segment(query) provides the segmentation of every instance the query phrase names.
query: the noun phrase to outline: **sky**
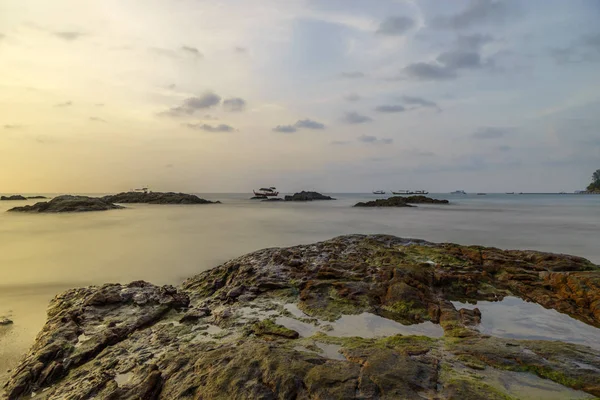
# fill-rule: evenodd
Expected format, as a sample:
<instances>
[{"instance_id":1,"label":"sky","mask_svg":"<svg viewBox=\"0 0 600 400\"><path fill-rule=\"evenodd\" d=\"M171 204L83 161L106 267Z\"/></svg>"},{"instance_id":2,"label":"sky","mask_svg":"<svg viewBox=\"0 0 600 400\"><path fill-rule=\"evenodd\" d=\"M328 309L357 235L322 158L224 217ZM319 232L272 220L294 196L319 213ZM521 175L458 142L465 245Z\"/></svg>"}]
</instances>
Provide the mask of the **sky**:
<instances>
[{"instance_id":1,"label":"sky","mask_svg":"<svg viewBox=\"0 0 600 400\"><path fill-rule=\"evenodd\" d=\"M542 192L571 191L585 188L600 163L600 2L596 0L420 0L101 0L0 0L0 193L114 192L147 185L154 191L245 192L264 186L276 186L284 191L363 192L374 190L425 189L435 193L456 190L495 192L514 191Z\"/></svg>"}]
</instances>

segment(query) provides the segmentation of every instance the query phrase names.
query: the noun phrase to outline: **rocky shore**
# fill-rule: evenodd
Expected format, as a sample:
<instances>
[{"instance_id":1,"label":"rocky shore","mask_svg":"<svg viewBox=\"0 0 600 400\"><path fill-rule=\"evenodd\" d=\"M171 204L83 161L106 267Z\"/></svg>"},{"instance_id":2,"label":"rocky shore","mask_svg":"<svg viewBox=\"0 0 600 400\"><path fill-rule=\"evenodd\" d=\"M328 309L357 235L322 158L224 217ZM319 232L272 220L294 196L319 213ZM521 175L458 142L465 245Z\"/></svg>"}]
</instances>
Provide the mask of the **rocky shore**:
<instances>
[{"instance_id":1,"label":"rocky shore","mask_svg":"<svg viewBox=\"0 0 600 400\"><path fill-rule=\"evenodd\" d=\"M365 202L360 202L354 205L354 207L413 207L409 204L447 204L450 202L447 200L441 200L435 199L421 195L415 196L409 196L405 197L401 196L396 196L385 199L379 199L371 201Z\"/></svg>"},{"instance_id":2,"label":"rocky shore","mask_svg":"<svg viewBox=\"0 0 600 400\"><path fill-rule=\"evenodd\" d=\"M103 200L112 203L118 203L122 204L133 203L162 204L215 204L220 203L219 201L215 202L203 199L195 195L182 193L166 192L150 192L146 193L140 192L125 192L114 195L110 195L102 197Z\"/></svg>"},{"instance_id":3,"label":"rocky shore","mask_svg":"<svg viewBox=\"0 0 600 400\"><path fill-rule=\"evenodd\" d=\"M45 202L39 202L33 205L29 205L20 207L16 207L8 210L10 212L43 213L62 213L81 212L102 211L118 209L122 209L123 207L116 205L99 198L83 196L62 195L54 198L52 200Z\"/></svg>"},{"instance_id":4,"label":"rocky shore","mask_svg":"<svg viewBox=\"0 0 600 400\"><path fill-rule=\"evenodd\" d=\"M585 259L566 255L427 242L384 235L349 235L310 245L265 249L232 260L185 281L180 287L156 286L142 281L70 290L56 297L49 306L47 322L27 355L13 371L5 387L8 399L30 398L33 392L54 399L175 399L188 398L217 399L505 399L522 397L500 382L532 382L527 391L542 399L545 393L564 394L564 398L592 398L600 395L600 349L556 341L505 339L481 334L476 327L485 314L455 306L455 302L498 301L512 295L564 314L600 329L600 268ZM371 324L348 325L351 318L365 318L398 328L383 335L370 334ZM422 334L405 333L410 328Z\"/></svg>"},{"instance_id":5,"label":"rocky shore","mask_svg":"<svg viewBox=\"0 0 600 400\"><path fill-rule=\"evenodd\" d=\"M333 198L313 191L302 191L293 195L286 195L284 199L286 201L302 201L325 200L337 200Z\"/></svg>"}]
</instances>

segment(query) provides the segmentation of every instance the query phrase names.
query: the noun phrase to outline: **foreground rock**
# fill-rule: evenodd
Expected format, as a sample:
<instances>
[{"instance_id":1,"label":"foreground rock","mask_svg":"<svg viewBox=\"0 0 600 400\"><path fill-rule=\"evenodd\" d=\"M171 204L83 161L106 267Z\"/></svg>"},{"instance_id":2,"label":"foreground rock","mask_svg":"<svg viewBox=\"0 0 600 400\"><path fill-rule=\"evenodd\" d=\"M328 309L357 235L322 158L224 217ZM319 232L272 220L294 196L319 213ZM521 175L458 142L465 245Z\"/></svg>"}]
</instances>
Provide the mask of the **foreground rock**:
<instances>
[{"instance_id":1,"label":"foreground rock","mask_svg":"<svg viewBox=\"0 0 600 400\"><path fill-rule=\"evenodd\" d=\"M366 202L362 202L356 203L354 207L411 207L410 203L411 204L447 204L450 202L447 200L441 200L435 199L420 195L415 196L409 196L405 197L401 196L396 196L385 199L379 199L371 201Z\"/></svg>"},{"instance_id":2,"label":"foreground rock","mask_svg":"<svg viewBox=\"0 0 600 400\"><path fill-rule=\"evenodd\" d=\"M381 235L350 235L311 245L261 250L233 260L185 281L179 288L136 282L126 285L113 284L67 291L53 300L48 311L48 320L30 351L13 371L5 389L9 399L30 398L33 391L53 399L372 399L495 399L522 398L518 387L512 389L512 382L532 382L526 389L531 397L589 398L600 395L600 349L554 341L503 339L478 333L477 324L486 315L474 310L457 309L452 301L473 302L479 300L499 301L506 296L516 296L559 311L595 327L600 327L600 268L579 257L527 251L504 251L487 247L440 244ZM366 315L395 326L430 326L440 333L427 336L364 333L370 324L346 325L338 318L352 313L356 319Z\"/></svg>"},{"instance_id":3,"label":"foreground rock","mask_svg":"<svg viewBox=\"0 0 600 400\"><path fill-rule=\"evenodd\" d=\"M220 203L219 201L214 202L197 197L199 196L184 193L164 192L151 192L147 193L139 192L125 192L114 195L111 195L102 197L103 200L112 203L136 203L159 204L213 204Z\"/></svg>"},{"instance_id":4,"label":"foreground rock","mask_svg":"<svg viewBox=\"0 0 600 400\"><path fill-rule=\"evenodd\" d=\"M286 195L284 199L287 201L303 201L324 200L336 200L329 196L323 195L317 192L309 191L303 191L292 195Z\"/></svg>"},{"instance_id":5,"label":"foreground rock","mask_svg":"<svg viewBox=\"0 0 600 400\"><path fill-rule=\"evenodd\" d=\"M63 195L53 198L52 200L45 202L39 202L35 204L21 207L16 207L7 211L11 212L45 213L89 212L94 211L104 211L124 208L101 199L92 197L82 196Z\"/></svg>"},{"instance_id":6,"label":"foreground rock","mask_svg":"<svg viewBox=\"0 0 600 400\"><path fill-rule=\"evenodd\" d=\"M2 196L1 195L0 200L5 201L12 201L23 200L27 200L27 198L21 195L14 195L10 196Z\"/></svg>"}]
</instances>

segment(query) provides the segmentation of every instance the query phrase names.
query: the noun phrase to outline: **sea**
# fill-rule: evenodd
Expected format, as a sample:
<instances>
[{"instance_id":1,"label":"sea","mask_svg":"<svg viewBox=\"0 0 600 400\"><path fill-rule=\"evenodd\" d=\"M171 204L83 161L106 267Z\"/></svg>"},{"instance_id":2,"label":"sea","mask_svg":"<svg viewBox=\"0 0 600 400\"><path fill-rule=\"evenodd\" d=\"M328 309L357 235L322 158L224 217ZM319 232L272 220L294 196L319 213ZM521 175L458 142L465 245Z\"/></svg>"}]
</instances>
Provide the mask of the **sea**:
<instances>
[{"instance_id":1,"label":"sea","mask_svg":"<svg viewBox=\"0 0 600 400\"><path fill-rule=\"evenodd\" d=\"M352 208L356 202L386 197L381 195L350 193L330 193L337 201L291 202L265 202L250 199L248 194L198 193L200 197L223 202L215 205L127 205L126 210L58 215L6 213L9 208L34 203L39 200L17 201L0 201L0 315L13 319L14 325L0 327L0 384L30 346L44 323L47 304L56 294L70 288L114 282L126 283L135 280L144 280L157 284L179 284L186 278L238 256L263 248L307 244L346 234L388 234L431 241L492 246L504 249L528 249L578 255L600 264L600 195L542 194L498 194L476 195L429 194L430 198L449 199L450 205L422 205L412 208Z\"/></svg>"}]
</instances>

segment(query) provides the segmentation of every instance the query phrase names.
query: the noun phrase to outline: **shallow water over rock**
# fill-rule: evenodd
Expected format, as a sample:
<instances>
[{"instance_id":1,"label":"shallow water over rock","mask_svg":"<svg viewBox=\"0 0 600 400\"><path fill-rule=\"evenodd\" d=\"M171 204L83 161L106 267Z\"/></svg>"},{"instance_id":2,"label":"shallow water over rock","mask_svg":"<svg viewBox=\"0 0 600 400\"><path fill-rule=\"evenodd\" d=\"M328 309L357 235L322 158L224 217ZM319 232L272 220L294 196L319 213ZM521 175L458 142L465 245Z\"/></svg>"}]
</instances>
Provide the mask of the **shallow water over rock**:
<instances>
[{"instance_id":1,"label":"shallow water over rock","mask_svg":"<svg viewBox=\"0 0 600 400\"><path fill-rule=\"evenodd\" d=\"M558 340L577 344L581 344L600 349L600 330L552 309L547 309L538 304L525 301L519 298L510 296L498 302L479 301L475 304L469 304L458 302L452 302L457 309L464 308L469 309L478 308L482 313L481 322L477 328L482 333L505 338L541 340Z\"/></svg>"}]
</instances>

